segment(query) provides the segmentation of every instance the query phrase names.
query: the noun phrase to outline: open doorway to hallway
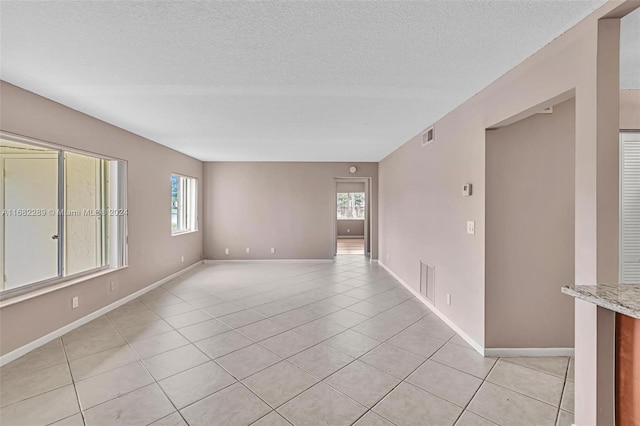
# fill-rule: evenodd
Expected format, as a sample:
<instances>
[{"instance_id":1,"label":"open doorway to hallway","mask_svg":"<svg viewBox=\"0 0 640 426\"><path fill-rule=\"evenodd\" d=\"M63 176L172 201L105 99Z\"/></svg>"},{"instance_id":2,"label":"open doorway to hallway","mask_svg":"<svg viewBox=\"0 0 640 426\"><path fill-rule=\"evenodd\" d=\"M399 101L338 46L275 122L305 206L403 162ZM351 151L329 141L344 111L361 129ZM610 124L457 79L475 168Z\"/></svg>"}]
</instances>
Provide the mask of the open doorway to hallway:
<instances>
[{"instance_id":1,"label":"open doorway to hallway","mask_svg":"<svg viewBox=\"0 0 640 426\"><path fill-rule=\"evenodd\" d=\"M339 179L336 184L336 208L335 225L336 255L363 255L367 254L368 205L368 189L366 180Z\"/></svg>"}]
</instances>

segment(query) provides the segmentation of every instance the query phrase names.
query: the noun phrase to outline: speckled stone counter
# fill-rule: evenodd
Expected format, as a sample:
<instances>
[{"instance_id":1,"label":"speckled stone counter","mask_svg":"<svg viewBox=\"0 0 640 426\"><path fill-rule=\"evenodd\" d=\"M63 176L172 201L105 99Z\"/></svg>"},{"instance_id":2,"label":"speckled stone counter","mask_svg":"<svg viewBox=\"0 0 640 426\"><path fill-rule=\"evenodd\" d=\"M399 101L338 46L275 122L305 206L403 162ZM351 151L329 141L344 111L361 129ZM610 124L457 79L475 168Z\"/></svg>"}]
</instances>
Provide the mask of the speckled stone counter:
<instances>
[{"instance_id":1,"label":"speckled stone counter","mask_svg":"<svg viewBox=\"0 0 640 426\"><path fill-rule=\"evenodd\" d=\"M608 309L640 320L640 284L599 284L597 285L572 285L562 287L561 292Z\"/></svg>"}]
</instances>

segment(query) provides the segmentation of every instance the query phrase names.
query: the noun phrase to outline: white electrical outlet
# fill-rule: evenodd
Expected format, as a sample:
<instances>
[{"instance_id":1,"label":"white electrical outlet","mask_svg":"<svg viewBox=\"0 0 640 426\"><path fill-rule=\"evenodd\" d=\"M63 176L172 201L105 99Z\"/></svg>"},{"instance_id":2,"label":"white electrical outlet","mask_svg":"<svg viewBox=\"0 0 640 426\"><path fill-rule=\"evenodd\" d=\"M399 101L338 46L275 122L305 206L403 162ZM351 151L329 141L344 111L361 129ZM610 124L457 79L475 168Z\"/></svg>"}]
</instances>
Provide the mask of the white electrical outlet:
<instances>
[{"instance_id":1,"label":"white electrical outlet","mask_svg":"<svg viewBox=\"0 0 640 426\"><path fill-rule=\"evenodd\" d=\"M184 263L184 256L181 256L181 262Z\"/></svg>"},{"instance_id":2,"label":"white electrical outlet","mask_svg":"<svg viewBox=\"0 0 640 426\"><path fill-rule=\"evenodd\" d=\"M114 282L110 282L110 291L112 292L116 290L116 283Z\"/></svg>"},{"instance_id":3,"label":"white electrical outlet","mask_svg":"<svg viewBox=\"0 0 640 426\"><path fill-rule=\"evenodd\" d=\"M350 233L350 229L348 227L347 232L348 233Z\"/></svg>"},{"instance_id":4,"label":"white electrical outlet","mask_svg":"<svg viewBox=\"0 0 640 426\"><path fill-rule=\"evenodd\" d=\"M225 255L229 255L229 248L225 248Z\"/></svg>"},{"instance_id":5,"label":"white electrical outlet","mask_svg":"<svg viewBox=\"0 0 640 426\"><path fill-rule=\"evenodd\" d=\"M250 252L250 248L247 247L246 249L246 253L249 254Z\"/></svg>"},{"instance_id":6,"label":"white electrical outlet","mask_svg":"<svg viewBox=\"0 0 640 426\"><path fill-rule=\"evenodd\" d=\"M473 221L467 221L467 234L474 235L475 233L475 222Z\"/></svg>"},{"instance_id":7,"label":"white electrical outlet","mask_svg":"<svg viewBox=\"0 0 640 426\"><path fill-rule=\"evenodd\" d=\"M271 248L271 254L275 254L276 253L276 249L275 248Z\"/></svg>"},{"instance_id":8,"label":"white electrical outlet","mask_svg":"<svg viewBox=\"0 0 640 426\"><path fill-rule=\"evenodd\" d=\"M79 300L78 296L76 296L72 298L72 309L74 309L78 308L79 304Z\"/></svg>"},{"instance_id":9,"label":"white electrical outlet","mask_svg":"<svg viewBox=\"0 0 640 426\"><path fill-rule=\"evenodd\" d=\"M446 296L447 305L451 305L451 296L452 295L448 294Z\"/></svg>"}]
</instances>

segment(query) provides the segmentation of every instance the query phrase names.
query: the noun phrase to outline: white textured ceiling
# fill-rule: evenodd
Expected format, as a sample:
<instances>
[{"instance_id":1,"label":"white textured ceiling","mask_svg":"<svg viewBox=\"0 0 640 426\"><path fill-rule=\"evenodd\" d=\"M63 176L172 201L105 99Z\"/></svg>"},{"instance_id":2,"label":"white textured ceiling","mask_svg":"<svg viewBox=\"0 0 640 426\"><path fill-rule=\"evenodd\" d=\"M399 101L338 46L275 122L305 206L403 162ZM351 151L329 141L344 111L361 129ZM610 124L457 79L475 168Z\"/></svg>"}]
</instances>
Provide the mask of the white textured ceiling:
<instances>
[{"instance_id":1,"label":"white textured ceiling","mask_svg":"<svg viewBox=\"0 0 640 426\"><path fill-rule=\"evenodd\" d=\"M454 0L448 1L347 1L301 2L231 1L2 1L0 5L1 65L0 78L202 160L289 161L377 161L595 10L605 0L587 1L473 1Z\"/></svg>"}]
</instances>

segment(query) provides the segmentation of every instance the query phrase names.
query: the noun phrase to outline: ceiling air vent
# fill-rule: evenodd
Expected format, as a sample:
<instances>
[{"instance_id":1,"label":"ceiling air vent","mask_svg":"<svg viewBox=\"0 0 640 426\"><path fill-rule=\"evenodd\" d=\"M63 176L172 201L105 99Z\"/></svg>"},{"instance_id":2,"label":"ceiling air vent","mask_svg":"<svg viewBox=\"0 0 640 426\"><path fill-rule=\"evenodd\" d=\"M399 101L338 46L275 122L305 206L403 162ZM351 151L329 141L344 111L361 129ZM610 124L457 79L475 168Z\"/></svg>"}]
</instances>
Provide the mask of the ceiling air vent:
<instances>
[{"instance_id":1,"label":"ceiling air vent","mask_svg":"<svg viewBox=\"0 0 640 426\"><path fill-rule=\"evenodd\" d=\"M422 135L422 145L423 147L429 144L434 141L435 135L434 131L434 127L429 127Z\"/></svg>"}]
</instances>

